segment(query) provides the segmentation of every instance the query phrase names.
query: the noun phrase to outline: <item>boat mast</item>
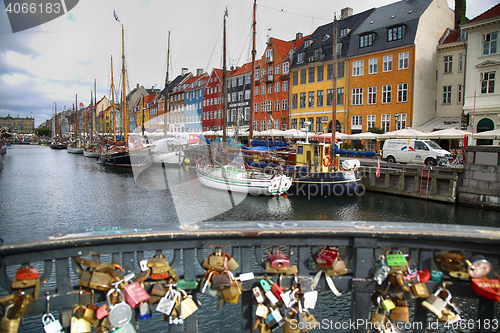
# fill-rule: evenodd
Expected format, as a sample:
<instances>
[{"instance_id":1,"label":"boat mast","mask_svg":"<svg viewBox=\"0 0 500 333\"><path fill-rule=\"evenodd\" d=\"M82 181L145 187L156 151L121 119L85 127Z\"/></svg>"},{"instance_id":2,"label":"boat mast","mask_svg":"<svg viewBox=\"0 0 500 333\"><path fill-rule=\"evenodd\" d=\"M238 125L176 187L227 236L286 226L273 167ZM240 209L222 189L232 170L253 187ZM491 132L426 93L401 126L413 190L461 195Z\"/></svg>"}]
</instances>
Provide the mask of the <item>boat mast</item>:
<instances>
[{"instance_id":1,"label":"boat mast","mask_svg":"<svg viewBox=\"0 0 500 333\"><path fill-rule=\"evenodd\" d=\"M336 136L336 90L337 90L336 85L336 78L337 56L337 24L336 13L334 13L333 30L333 55L332 78L332 102L333 106L332 107L332 138L330 155L333 161L334 155L334 151ZM336 163L332 163L332 165ZM330 167L334 168L333 166Z\"/></svg>"},{"instance_id":2,"label":"boat mast","mask_svg":"<svg viewBox=\"0 0 500 333\"><path fill-rule=\"evenodd\" d=\"M124 32L123 23L122 26L122 69L123 91L122 103L123 113L123 120L124 138L124 142L127 143L128 141L127 133L128 131L127 116L126 101L125 70L125 65L124 44Z\"/></svg>"},{"instance_id":3,"label":"boat mast","mask_svg":"<svg viewBox=\"0 0 500 333\"><path fill-rule=\"evenodd\" d=\"M75 104L76 108L75 115L75 125L74 131L75 141L76 143L78 131L78 108L77 95L76 93L75 100Z\"/></svg>"},{"instance_id":4,"label":"boat mast","mask_svg":"<svg viewBox=\"0 0 500 333\"><path fill-rule=\"evenodd\" d=\"M94 107L93 95L93 91L91 89L91 100L90 98L91 103L90 108L90 112L87 113L87 118L86 116L87 122L87 138L86 138L88 141L89 129L90 129L90 143L92 143L92 131L89 127L88 124L89 113L92 114Z\"/></svg>"},{"instance_id":5,"label":"boat mast","mask_svg":"<svg viewBox=\"0 0 500 333\"><path fill-rule=\"evenodd\" d=\"M115 107L114 90L113 71L113 66L112 55L111 57L111 81L112 99L112 104L113 122L113 141L116 142L116 126L115 111Z\"/></svg>"},{"instance_id":6,"label":"boat mast","mask_svg":"<svg viewBox=\"0 0 500 333\"><path fill-rule=\"evenodd\" d=\"M167 61L166 72L165 86L164 93L164 137L167 138L167 132L168 128L167 119L167 109L169 112L169 108L167 108L167 102L169 107L170 106L169 101L169 90L168 84L169 74L169 64L170 44L170 31L168 31Z\"/></svg>"},{"instance_id":7,"label":"boat mast","mask_svg":"<svg viewBox=\"0 0 500 333\"><path fill-rule=\"evenodd\" d=\"M254 112L255 104L254 106L255 86L255 70L256 46L256 0L254 0L253 11L252 34L252 64L251 85L250 108L249 133L249 140L248 144L250 145L251 141L253 137L253 124Z\"/></svg>"},{"instance_id":8,"label":"boat mast","mask_svg":"<svg viewBox=\"0 0 500 333\"><path fill-rule=\"evenodd\" d=\"M223 107L223 144L227 143L227 104L226 106L227 100L227 89L226 84L227 79L226 56L226 18L228 15L227 7L224 15L223 26L223 81L222 83L223 87L222 91L223 97L222 95Z\"/></svg>"},{"instance_id":9,"label":"boat mast","mask_svg":"<svg viewBox=\"0 0 500 333\"><path fill-rule=\"evenodd\" d=\"M97 108L96 97L96 78L94 81L94 107L92 111L91 120L91 143L93 143L94 131L93 123Z\"/></svg>"}]
</instances>

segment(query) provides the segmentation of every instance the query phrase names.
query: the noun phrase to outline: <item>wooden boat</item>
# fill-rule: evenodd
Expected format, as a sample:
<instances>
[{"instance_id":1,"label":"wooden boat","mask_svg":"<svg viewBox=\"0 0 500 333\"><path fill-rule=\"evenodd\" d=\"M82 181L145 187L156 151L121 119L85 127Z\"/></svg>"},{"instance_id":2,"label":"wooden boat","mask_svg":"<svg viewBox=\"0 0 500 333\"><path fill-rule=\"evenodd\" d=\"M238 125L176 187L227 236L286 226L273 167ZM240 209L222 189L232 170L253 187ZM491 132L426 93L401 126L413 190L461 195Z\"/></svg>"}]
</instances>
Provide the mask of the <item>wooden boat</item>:
<instances>
[{"instance_id":1,"label":"wooden boat","mask_svg":"<svg viewBox=\"0 0 500 333\"><path fill-rule=\"evenodd\" d=\"M66 142L56 141L58 140L53 140L50 145L50 148L53 149L61 150L62 149L67 149L67 144Z\"/></svg>"},{"instance_id":2,"label":"wooden boat","mask_svg":"<svg viewBox=\"0 0 500 333\"><path fill-rule=\"evenodd\" d=\"M95 144L88 144L84 149L83 154L85 157L98 158L100 154L99 151L99 147Z\"/></svg>"},{"instance_id":3,"label":"wooden boat","mask_svg":"<svg viewBox=\"0 0 500 333\"><path fill-rule=\"evenodd\" d=\"M79 154L83 154L84 150L84 148L83 144L81 144L79 140L72 142L71 144L67 146L67 151L68 153Z\"/></svg>"}]
</instances>

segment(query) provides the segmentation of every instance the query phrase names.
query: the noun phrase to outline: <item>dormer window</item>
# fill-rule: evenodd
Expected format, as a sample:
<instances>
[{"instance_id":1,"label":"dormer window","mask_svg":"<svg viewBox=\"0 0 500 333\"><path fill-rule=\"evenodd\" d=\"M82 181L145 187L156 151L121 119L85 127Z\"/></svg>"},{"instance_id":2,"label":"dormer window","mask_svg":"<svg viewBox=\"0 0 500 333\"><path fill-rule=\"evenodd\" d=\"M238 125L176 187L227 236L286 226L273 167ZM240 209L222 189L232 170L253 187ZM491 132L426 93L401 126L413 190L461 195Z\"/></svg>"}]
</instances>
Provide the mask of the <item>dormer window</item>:
<instances>
[{"instance_id":1,"label":"dormer window","mask_svg":"<svg viewBox=\"0 0 500 333\"><path fill-rule=\"evenodd\" d=\"M360 36L359 45L360 48L371 46L373 45L375 35L374 33L370 33L362 36Z\"/></svg>"},{"instance_id":2,"label":"dormer window","mask_svg":"<svg viewBox=\"0 0 500 333\"><path fill-rule=\"evenodd\" d=\"M297 63L299 63L299 64L304 62L304 54L305 56L304 52L300 52L302 53L298 53L297 58Z\"/></svg>"},{"instance_id":3,"label":"dormer window","mask_svg":"<svg viewBox=\"0 0 500 333\"><path fill-rule=\"evenodd\" d=\"M347 36L351 30L352 29L346 28L342 29L340 31L340 36L341 38Z\"/></svg>"},{"instance_id":4,"label":"dormer window","mask_svg":"<svg viewBox=\"0 0 500 333\"><path fill-rule=\"evenodd\" d=\"M404 35L404 25L401 25L401 26L390 28L388 30L388 41L393 41L402 39Z\"/></svg>"},{"instance_id":5,"label":"dormer window","mask_svg":"<svg viewBox=\"0 0 500 333\"><path fill-rule=\"evenodd\" d=\"M304 43L304 47L306 48L310 46L313 42L312 40L306 40Z\"/></svg>"},{"instance_id":6,"label":"dormer window","mask_svg":"<svg viewBox=\"0 0 500 333\"><path fill-rule=\"evenodd\" d=\"M330 37L330 35L326 34L323 36L323 41L325 41L329 39Z\"/></svg>"}]
</instances>

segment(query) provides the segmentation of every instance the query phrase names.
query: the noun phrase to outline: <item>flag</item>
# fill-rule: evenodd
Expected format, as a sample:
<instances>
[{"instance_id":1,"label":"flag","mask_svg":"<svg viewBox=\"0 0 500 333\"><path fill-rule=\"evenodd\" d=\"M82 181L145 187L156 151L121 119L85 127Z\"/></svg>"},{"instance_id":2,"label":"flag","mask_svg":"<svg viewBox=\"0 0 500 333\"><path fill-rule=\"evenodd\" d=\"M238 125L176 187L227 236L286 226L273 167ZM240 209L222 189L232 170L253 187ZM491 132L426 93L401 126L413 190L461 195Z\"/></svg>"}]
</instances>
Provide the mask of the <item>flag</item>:
<instances>
[{"instance_id":1,"label":"flag","mask_svg":"<svg viewBox=\"0 0 500 333\"><path fill-rule=\"evenodd\" d=\"M66 104L64 107L64 110L66 110Z\"/></svg>"},{"instance_id":2,"label":"flag","mask_svg":"<svg viewBox=\"0 0 500 333\"><path fill-rule=\"evenodd\" d=\"M225 12L224 16L227 17L228 17L228 11L227 6Z\"/></svg>"},{"instance_id":3,"label":"flag","mask_svg":"<svg viewBox=\"0 0 500 333\"><path fill-rule=\"evenodd\" d=\"M113 13L115 20L121 23L119 20L117 15L115 11Z\"/></svg>"},{"instance_id":4,"label":"flag","mask_svg":"<svg viewBox=\"0 0 500 333\"><path fill-rule=\"evenodd\" d=\"M84 105L81 101L80 106L81 107L85 106Z\"/></svg>"},{"instance_id":5,"label":"flag","mask_svg":"<svg viewBox=\"0 0 500 333\"><path fill-rule=\"evenodd\" d=\"M376 173L376 177L379 178L380 176L380 156L377 162Z\"/></svg>"}]
</instances>

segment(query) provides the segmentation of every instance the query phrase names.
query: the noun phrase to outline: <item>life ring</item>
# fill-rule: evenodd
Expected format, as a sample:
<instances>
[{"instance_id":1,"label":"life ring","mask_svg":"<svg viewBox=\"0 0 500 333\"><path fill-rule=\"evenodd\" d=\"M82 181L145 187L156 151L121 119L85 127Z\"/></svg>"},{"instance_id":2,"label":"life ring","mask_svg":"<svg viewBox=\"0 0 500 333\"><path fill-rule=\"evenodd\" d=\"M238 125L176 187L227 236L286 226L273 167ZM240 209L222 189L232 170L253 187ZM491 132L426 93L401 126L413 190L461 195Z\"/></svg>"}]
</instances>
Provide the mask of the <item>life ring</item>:
<instances>
[{"instance_id":1,"label":"life ring","mask_svg":"<svg viewBox=\"0 0 500 333\"><path fill-rule=\"evenodd\" d=\"M328 155L326 155L323 160L323 163L325 167L327 167L331 165L332 160L330 156Z\"/></svg>"}]
</instances>

